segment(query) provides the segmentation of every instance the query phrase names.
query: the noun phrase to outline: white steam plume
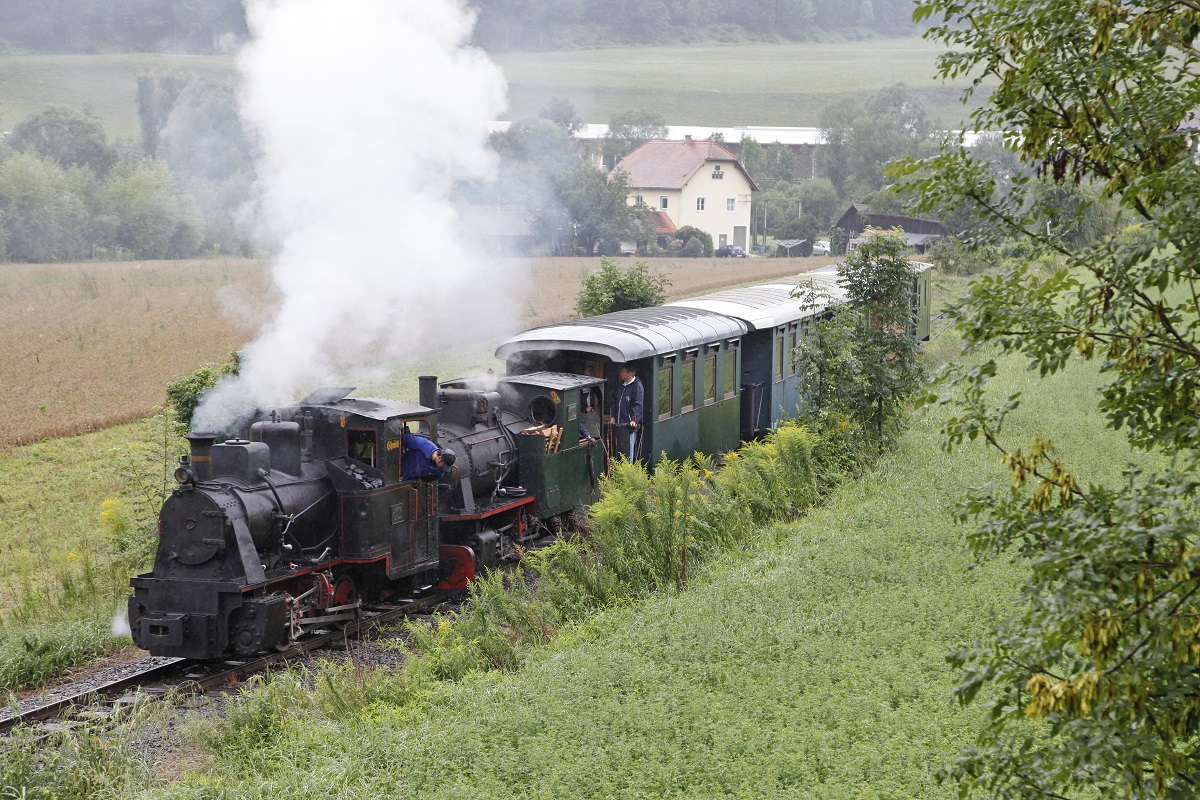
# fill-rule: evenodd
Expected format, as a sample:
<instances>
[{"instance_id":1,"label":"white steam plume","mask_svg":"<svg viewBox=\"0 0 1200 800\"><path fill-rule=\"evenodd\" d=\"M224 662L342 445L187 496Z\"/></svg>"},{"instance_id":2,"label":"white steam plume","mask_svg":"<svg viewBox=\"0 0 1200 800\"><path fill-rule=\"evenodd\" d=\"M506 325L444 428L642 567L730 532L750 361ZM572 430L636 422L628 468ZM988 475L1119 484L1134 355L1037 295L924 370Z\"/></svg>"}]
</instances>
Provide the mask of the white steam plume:
<instances>
[{"instance_id":1,"label":"white steam plume","mask_svg":"<svg viewBox=\"0 0 1200 800\"><path fill-rule=\"evenodd\" d=\"M503 281L479 255L467 253L449 196L454 180L490 177L496 165L487 141L487 123L504 109L506 85L499 69L480 51L465 44L475 19L458 0L245 0L252 40L240 54L242 115L248 127L257 132L261 146L258 168L264 212L281 246L272 272L283 299L276 317L243 352L242 374L210 391L193 421L194 429L223 429L239 412L293 401L298 388L337 381L339 377L473 336L499 334L514 316L501 288Z\"/></svg>"}]
</instances>

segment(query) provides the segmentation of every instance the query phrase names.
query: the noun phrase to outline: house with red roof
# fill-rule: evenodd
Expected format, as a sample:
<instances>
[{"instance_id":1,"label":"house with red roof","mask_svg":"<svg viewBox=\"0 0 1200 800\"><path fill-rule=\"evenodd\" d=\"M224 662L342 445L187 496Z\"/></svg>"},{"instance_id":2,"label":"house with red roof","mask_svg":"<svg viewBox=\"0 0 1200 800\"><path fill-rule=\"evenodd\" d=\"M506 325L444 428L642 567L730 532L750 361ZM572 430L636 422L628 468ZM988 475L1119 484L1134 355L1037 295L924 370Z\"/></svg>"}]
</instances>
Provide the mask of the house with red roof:
<instances>
[{"instance_id":1,"label":"house with red roof","mask_svg":"<svg viewBox=\"0 0 1200 800\"><path fill-rule=\"evenodd\" d=\"M716 142L694 140L690 135L683 140L652 140L637 148L620 161L614 169L626 173L630 193L629 204L645 204L656 212L656 231L690 225L711 234L715 248L733 244L748 249L750 237L752 192L759 188L734 155ZM663 224L659 224L661 217L667 217Z\"/></svg>"}]
</instances>

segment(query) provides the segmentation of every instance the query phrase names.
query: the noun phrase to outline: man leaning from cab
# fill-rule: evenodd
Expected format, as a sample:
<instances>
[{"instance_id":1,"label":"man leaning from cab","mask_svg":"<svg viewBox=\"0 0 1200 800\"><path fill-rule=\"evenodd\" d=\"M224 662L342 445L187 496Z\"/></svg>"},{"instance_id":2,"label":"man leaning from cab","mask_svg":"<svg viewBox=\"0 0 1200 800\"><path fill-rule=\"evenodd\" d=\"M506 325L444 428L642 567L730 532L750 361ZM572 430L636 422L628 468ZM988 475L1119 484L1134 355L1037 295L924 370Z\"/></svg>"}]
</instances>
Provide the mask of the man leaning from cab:
<instances>
[{"instance_id":1,"label":"man leaning from cab","mask_svg":"<svg viewBox=\"0 0 1200 800\"><path fill-rule=\"evenodd\" d=\"M438 479L444 470L452 466L455 461L455 452L449 448L441 448L427 437L404 432L402 436L403 452L401 458L401 480L430 479Z\"/></svg>"}]
</instances>

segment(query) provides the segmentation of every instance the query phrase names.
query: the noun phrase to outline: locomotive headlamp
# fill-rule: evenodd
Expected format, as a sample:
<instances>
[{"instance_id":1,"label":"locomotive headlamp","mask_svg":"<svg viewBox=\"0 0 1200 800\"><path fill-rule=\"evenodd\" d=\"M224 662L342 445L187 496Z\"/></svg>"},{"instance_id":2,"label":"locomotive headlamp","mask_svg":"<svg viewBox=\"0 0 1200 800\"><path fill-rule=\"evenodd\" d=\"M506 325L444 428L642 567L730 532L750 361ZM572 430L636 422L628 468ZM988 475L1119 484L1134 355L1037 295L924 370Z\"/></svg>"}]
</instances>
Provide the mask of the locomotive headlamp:
<instances>
[{"instance_id":1,"label":"locomotive headlamp","mask_svg":"<svg viewBox=\"0 0 1200 800\"><path fill-rule=\"evenodd\" d=\"M193 479L192 473L188 467L181 465L174 472L174 477L177 482L181 484L185 484L191 482Z\"/></svg>"}]
</instances>

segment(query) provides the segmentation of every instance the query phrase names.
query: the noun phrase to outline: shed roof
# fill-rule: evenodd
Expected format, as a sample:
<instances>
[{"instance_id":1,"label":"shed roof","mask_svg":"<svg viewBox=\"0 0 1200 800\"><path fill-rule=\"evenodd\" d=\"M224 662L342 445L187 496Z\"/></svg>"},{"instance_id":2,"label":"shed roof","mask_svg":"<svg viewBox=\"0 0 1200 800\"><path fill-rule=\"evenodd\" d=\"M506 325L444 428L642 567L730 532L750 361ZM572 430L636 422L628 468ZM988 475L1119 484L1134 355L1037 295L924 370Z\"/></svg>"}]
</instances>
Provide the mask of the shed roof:
<instances>
[{"instance_id":1,"label":"shed roof","mask_svg":"<svg viewBox=\"0 0 1200 800\"><path fill-rule=\"evenodd\" d=\"M555 351L577 351L602 355L616 362L626 362L743 335L748 327L739 320L706 310L671 306L662 306L623 311L534 328L509 338L496 349L496 356L503 358L522 352Z\"/></svg>"},{"instance_id":2,"label":"shed roof","mask_svg":"<svg viewBox=\"0 0 1200 800\"><path fill-rule=\"evenodd\" d=\"M655 233L658 235L668 235L677 232L678 228L668 215L664 212L660 210L651 210L650 217L655 227Z\"/></svg>"}]
</instances>

